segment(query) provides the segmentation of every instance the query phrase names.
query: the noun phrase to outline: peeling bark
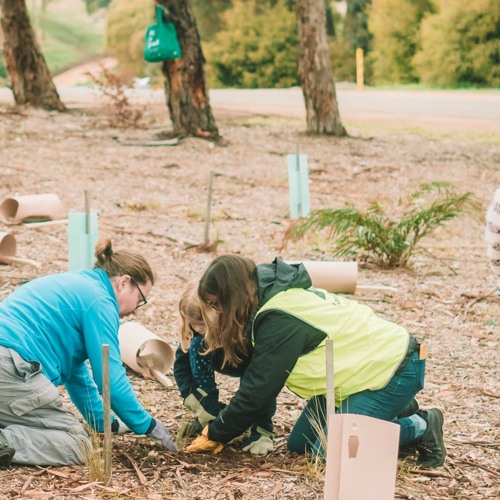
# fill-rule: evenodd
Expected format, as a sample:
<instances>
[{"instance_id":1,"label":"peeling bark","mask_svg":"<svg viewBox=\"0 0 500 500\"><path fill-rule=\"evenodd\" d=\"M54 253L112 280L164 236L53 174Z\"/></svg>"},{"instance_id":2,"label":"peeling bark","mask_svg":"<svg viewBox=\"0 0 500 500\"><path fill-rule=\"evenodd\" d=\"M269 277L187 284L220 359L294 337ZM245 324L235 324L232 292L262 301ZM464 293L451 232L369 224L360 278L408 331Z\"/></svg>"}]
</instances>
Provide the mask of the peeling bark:
<instances>
[{"instance_id":1,"label":"peeling bark","mask_svg":"<svg viewBox=\"0 0 500 500\"><path fill-rule=\"evenodd\" d=\"M341 121L336 98L335 84L328 52L326 29L326 17L324 0L297 0L296 7L298 26L298 37L299 45L298 68L299 80L303 93L306 107L307 127L307 132L315 134L328 134L340 137L347 135Z\"/></svg>"},{"instance_id":2,"label":"peeling bark","mask_svg":"<svg viewBox=\"0 0 500 500\"><path fill-rule=\"evenodd\" d=\"M165 77L165 96L171 119L173 125L174 133L202 137L216 140L220 139L218 129L211 109L205 75L204 66L205 61L201 47L200 38L194 14L189 0L176 1L172 0L161 0L161 4L167 7L170 17L175 24L182 52L182 58L163 61L162 70Z\"/></svg>"},{"instance_id":3,"label":"peeling bark","mask_svg":"<svg viewBox=\"0 0 500 500\"><path fill-rule=\"evenodd\" d=\"M32 28L24 0L0 0L0 24L4 34L3 47L3 56L10 84L16 104L44 108L42 109L63 111L66 109L59 96Z\"/></svg>"}]
</instances>

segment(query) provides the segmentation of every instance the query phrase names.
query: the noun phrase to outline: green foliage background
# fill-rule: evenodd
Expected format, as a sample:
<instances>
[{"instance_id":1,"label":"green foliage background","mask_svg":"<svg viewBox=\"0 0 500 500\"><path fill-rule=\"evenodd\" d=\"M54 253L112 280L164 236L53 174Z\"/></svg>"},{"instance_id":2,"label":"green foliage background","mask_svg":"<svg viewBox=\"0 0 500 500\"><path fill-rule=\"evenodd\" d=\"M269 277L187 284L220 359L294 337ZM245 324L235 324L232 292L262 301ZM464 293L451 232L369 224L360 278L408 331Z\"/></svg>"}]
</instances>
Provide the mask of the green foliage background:
<instances>
[{"instance_id":1,"label":"green foliage background","mask_svg":"<svg viewBox=\"0 0 500 500\"><path fill-rule=\"evenodd\" d=\"M122 70L136 76L141 76L148 74L148 67L153 71L154 65L148 65L143 58L145 33L148 25L152 23L155 17L154 0L113 0L109 6L107 24L105 38L107 51L119 61Z\"/></svg>"},{"instance_id":2,"label":"green foliage background","mask_svg":"<svg viewBox=\"0 0 500 500\"><path fill-rule=\"evenodd\" d=\"M275 6L263 5L256 0L235 3L233 8L224 12L222 18L226 29L217 33L209 43L205 44L207 62L207 74L210 86L227 86L252 88L265 87L274 87L279 88L297 85L297 37L296 16L281 2L276 2Z\"/></svg>"},{"instance_id":3,"label":"green foliage background","mask_svg":"<svg viewBox=\"0 0 500 500\"><path fill-rule=\"evenodd\" d=\"M434 9L433 0L373 0L369 13L369 19L368 23L369 29L373 36L371 58L373 66L374 77L375 83L413 83L418 81L418 74L413 66L412 59L416 52L420 24L424 15Z\"/></svg>"},{"instance_id":4,"label":"green foliage background","mask_svg":"<svg viewBox=\"0 0 500 500\"><path fill-rule=\"evenodd\" d=\"M336 81L355 81L356 73L355 51L360 46L365 52L365 84L397 84L420 83L430 86L453 87L500 87L500 0L346 0L346 15L339 14L337 0L325 0L327 11L327 27L331 61ZM294 0L192 0L206 62L205 67L210 87L286 87L297 85L297 30ZM154 0L53 0L47 4L46 33L41 45L50 70L54 74L100 56L104 41L106 53L119 59L122 72L130 76L151 76L159 82L161 78L160 65L146 63L143 59L144 32L154 17ZM29 3L34 28L40 36L40 13L33 9L34 4ZM101 16L107 8L107 24L105 32L95 16ZM6 75L0 52L0 79ZM97 12L91 18L85 12Z\"/></svg>"},{"instance_id":5,"label":"green foliage background","mask_svg":"<svg viewBox=\"0 0 500 500\"><path fill-rule=\"evenodd\" d=\"M43 34L40 10L35 8L31 2L27 2L32 26L36 34L49 69L53 75L100 56L102 52L103 41L102 26L98 19L89 17L85 11L85 3L81 0L61 0L47 3L45 25L45 30ZM6 73L0 50L0 78L6 78Z\"/></svg>"},{"instance_id":6,"label":"green foliage background","mask_svg":"<svg viewBox=\"0 0 500 500\"><path fill-rule=\"evenodd\" d=\"M468 85L500 87L500 0L474 0L474 2L465 2L461 0L438 0L436 13L425 17L420 28L421 47L413 58L412 64L423 83L440 86L464 86Z\"/></svg>"}]
</instances>

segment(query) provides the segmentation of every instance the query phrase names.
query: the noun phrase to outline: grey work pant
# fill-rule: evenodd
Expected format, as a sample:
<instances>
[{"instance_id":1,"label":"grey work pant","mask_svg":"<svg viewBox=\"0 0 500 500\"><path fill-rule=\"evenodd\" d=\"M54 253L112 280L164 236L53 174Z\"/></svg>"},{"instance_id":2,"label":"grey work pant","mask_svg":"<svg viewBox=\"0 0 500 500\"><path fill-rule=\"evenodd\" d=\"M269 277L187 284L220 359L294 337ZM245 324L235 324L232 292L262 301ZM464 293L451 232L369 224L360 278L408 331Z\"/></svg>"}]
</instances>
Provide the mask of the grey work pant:
<instances>
[{"instance_id":1,"label":"grey work pant","mask_svg":"<svg viewBox=\"0 0 500 500\"><path fill-rule=\"evenodd\" d=\"M0 432L15 451L13 463L37 465L59 465L84 464L84 449L91 449L90 440L83 426L75 416L64 408L57 389L43 374L39 363L25 361L16 351L0 346Z\"/></svg>"}]
</instances>

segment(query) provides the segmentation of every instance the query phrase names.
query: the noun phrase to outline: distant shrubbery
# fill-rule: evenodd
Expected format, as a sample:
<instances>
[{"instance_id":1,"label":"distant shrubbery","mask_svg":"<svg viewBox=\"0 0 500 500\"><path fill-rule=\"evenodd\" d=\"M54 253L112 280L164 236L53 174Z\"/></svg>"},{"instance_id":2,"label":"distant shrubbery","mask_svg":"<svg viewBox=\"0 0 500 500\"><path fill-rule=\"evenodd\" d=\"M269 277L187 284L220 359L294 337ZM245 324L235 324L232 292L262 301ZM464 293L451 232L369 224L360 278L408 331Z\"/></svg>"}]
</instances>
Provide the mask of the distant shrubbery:
<instances>
[{"instance_id":1,"label":"distant shrubbery","mask_svg":"<svg viewBox=\"0 0 500 500\"><path fill-rule=\"evenodd\" d=\"M330 9L336 2L326 2L331 59L337 81L355 81L355 48L362 47L365 53L365 83L422 83L439 86L462 86L466 85L498 87L500 83L500 2L496 0L476 0L469 2L462 0L347 0L347 12L344 17ZM297 28L293 0L192 0L206 61L206 70L210 86L243 87L285 87L297 85ZM113 0L110 5L106 40L108 51L118 59L124 69L138 76L158 71L158 65L147 65L142 59L145 30L154 13L154 0ZM100 5L107 0L88 0L89 4Z\"/></svg>"},{"instance_id":2,"label":"distant shrubbery","mask_svg":"<svg viewBox=\"0 0 500 500\"><path fill-rule=\"evenodd\" d=\"M443 86L454 86L469 85L498 87L500 83L500 4L497 0L475 0L471 3L460 0L373 0L369 16L369 27L373 35L372 54L375 83L393 83L422 82L430 85Z\"/></svg>"},{"instance_id":3,"label":"distant shrubbery","mask_svg":"<svg viewBox=\"0 0 500 500\"><path fill-rule=\"evenodd\" d=\"M421 81L428 84L442 86L452 86L467 85L500 87L500 2L496 0L475 0L471 3L460 0L437 0L437 12L424 18L420 29L421 45L412 62Z\"/></svg>"},{"instance_id":4,"label":"distant shrubbery","mask_svg":"<svg viewBox=\"0 0 500 500\"><path fill-rule=\"evenodd\" d=\"M418 81L418 76L412 64L412 59L416 51L420 23L424 15L433 10L433 0L374 0L369 14L369 29L373 36L371 57L373 62L374 76L375 81L379 83L412 83Z\"/></svg>"},{"instance_id":5,"label":"distant shrubbery","mask_svg":"<svg viewBox=\"0 0 500 500\"><path fill-rule=\"evenodd\" d=\"M277 2L274 6L264 5L256 0L246 0L248 1L235 3L233 8L222 13L225 30L218 32L212 40L204 45L207 59L207 71L211 86L228 86L252 88L281 87L289 87L298 84L297 69L297 29L295 12L288 10L282 2Z\"/></svg>"},{"instance_id":6,"label":"distant shrubbery","mask_svg":"<svg viewBox=\"0 0 500 500\"><path fill-rule=\"evenodd\" d=\"M113 0L109 6L106 34L106 46L108 53L118 59L123 70L128 71L134 75L139 76L144 75L146 66L143 56L145 32L147 27L151 22L154 15L154 0Z\"/></svg>"}]
</instances>

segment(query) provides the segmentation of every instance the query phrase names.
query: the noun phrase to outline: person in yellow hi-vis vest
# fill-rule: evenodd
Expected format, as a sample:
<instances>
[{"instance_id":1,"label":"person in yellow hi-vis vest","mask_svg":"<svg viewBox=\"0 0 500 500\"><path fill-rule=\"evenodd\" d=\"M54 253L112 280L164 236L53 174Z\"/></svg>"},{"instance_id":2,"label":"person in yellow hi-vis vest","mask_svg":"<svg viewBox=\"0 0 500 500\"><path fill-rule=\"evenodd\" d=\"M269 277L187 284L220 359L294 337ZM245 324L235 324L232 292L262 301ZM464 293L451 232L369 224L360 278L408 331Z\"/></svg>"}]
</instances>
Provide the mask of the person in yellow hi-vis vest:
<instances>
[{"instance_id":1,"label":"person in yellow hi-vis vest","mask_svg":"<svg viewBox=\"0 0 500 500\"><path fill-rule=\"evenodd\" d=\"M337 412L361 414L400 424L400 445L414 445L418 453L417 464L424 468L443 466L446 454L443 438L443 413L438 409L420 410L414 397L424 386L425 354L416 340L403 327L379 317L367 306L339 295L312 288L311 278L302 264L288 264L278 258L271 264L256 265L252 260L237 255L224 255L213 260L201 278L198 292L208 329L205 338L208 350L223 349L225 363L237 366L240 361L237 353L246 353L251 358L238 390L225 409L203 429L202 433L186 450L191 452L220 451L224 445L250 428L263 414L284 386L308 401L288 439L288 450L300 453L311 452L323 458L325 453L317 428L326 430L326 380L325 341L329 338L333 340L334 354L335 404Z\"/></svg>"}]
</instances>

